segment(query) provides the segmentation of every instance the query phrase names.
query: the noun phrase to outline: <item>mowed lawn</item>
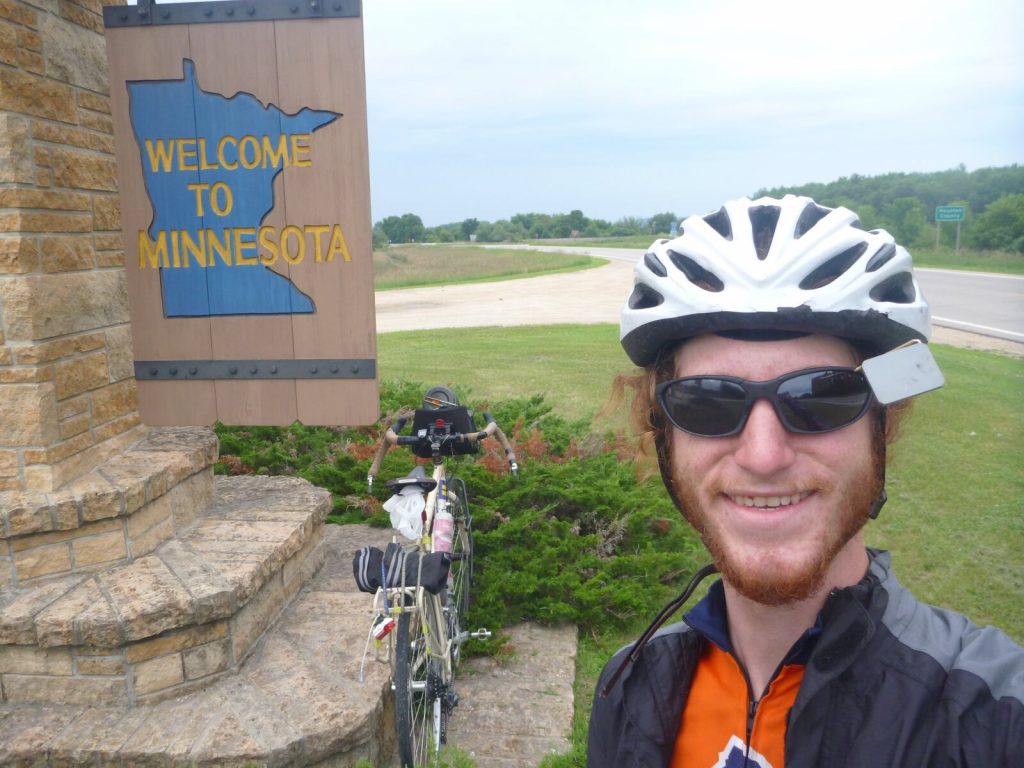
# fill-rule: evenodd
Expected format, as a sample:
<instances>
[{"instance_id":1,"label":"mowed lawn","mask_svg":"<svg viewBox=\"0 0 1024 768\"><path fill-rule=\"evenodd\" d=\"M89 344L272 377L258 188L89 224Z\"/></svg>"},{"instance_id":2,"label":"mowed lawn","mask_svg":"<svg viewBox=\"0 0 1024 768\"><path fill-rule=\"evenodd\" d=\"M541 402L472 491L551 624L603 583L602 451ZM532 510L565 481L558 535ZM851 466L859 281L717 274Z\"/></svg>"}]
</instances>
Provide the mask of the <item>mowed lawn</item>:
<instances>
[{"instance_id":1,"label":"mowed lawn","mask_svg":"<svg viewBox=\"0 0 1024 768\"><path fill-rule=\"evenodd\" d=\"M482 246L437 244L433 245L396 245L373 253L375 290L389 290L399 288L512 279L591 268L603 265L606 261L583 254L567 254Z\"/></svg>"},{"instance_id":2,"label":"mowed lawn","mask_svg":"<svg viewBox=\"0 0 1024 768\"><path fill-rule=\"evenodd\" d=\"M1024 643L1024 454L1024 411L1018 406L1024 383L1024 360L941 345L932 347L948 382L944 388L918 398L900 441L892 449L887 481L890 500L879 519L868 526L869 544L893 550L897 576L922 599L962 611L980 623L994 623ZM466 329L382 334L379 338L380 377L449 385L465 395L469 405L481 411L492 400L542 394L558 412L569 417L591 419L597 430L624 428L623 407L594 419L608 400L613 375L630 368L618 344L616 326L606 325Z\"/></svg>"}]
</instances>

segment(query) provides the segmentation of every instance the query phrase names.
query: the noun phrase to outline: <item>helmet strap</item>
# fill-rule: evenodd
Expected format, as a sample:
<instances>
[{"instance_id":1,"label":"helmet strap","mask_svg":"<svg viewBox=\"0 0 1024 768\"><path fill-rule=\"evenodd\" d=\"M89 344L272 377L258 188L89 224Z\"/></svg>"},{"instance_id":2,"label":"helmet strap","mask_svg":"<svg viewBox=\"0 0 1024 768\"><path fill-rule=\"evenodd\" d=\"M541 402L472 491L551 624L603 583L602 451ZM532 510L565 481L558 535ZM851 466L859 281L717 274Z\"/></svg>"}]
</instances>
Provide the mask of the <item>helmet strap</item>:
<instances>
[{"instance_id":1,"label":"helmet strap","mask_svg":"<svg viewBox=\"0 0 1024 768\"><path fill-rule=\"evenodd\" d=\"M887 494L885 489L886 465L887 461L886 450L886 417L887 407L882 406L880 410L879 419L880 438L882 442L881 453L881 472L882 486L878 496L873 503L868 513L870 519L876 519L887 500Z\"/></svg>"},{"instance_id":2,"label":"helmet strap","mask_svg":"<svg viewBox=\"0 0 1024 768\"><path fill-rule=\"evenodd\" d=\"M671 462L668 455L666 435L666 429L659 430L658 435L655 439L655 444L656 452L659 468L663 482L674 505L685 516L685 511L681 502L675 490L672 475ZM652 419L656 416L652 413Z\"/></svg>"}]
</instances>

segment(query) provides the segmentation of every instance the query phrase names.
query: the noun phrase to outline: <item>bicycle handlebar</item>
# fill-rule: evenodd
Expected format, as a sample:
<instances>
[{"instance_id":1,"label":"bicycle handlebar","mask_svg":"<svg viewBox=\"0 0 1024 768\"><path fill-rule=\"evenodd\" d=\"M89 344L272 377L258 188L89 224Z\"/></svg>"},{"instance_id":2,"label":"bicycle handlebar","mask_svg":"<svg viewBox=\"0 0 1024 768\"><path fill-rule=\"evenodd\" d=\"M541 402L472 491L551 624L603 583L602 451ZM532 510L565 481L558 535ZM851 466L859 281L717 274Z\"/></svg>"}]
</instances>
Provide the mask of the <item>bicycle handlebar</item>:
<instances>
[{"instance_id":1,"label":"bicycle handlebar","mask_svg":"<svg viewBox=\"0 0 1024 768\"><path fill-rule=\"evenodd\" d=\"M433 439L428 434L409 436L403 436L399 434L404 427L408 419L404 417L397 418L393 426L388 425L367 475L368 485L372 491L373 481L379 472L383 458L391 447L398 445L412 445L429 444L436 442L438 446L453 442L458 443L464 442L473 444L492 436L496 437L504 450L513 476L518 477L518 466L514 452L507 438L494 419L488 412L483 413L487 426L482 430L471 433L452 433L444 435L435 435Z\"/></svg>"}]
</instances>

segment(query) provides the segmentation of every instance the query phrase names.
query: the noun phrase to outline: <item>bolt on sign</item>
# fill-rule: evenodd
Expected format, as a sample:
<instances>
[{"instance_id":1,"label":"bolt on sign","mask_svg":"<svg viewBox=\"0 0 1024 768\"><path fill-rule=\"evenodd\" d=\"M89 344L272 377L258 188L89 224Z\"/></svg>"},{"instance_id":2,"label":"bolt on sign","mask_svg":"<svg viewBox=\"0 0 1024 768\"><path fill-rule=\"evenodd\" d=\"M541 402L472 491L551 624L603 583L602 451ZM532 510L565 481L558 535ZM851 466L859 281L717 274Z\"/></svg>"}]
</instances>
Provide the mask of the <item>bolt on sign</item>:
<instances>
[{"instance_id":1,"label":"bolt on sign","mask_svg":"<svg viewBox=\"0 0 1024 768\"><path fill-rule=\"evenodd\" d=\"M359 0L312 2L273 0L159 4L144 0L137 6L104 7L127 279L140 416L151 425L266 424L368 424L378 420L378 404L363 40Z\"/></svg>"}]
</instances>

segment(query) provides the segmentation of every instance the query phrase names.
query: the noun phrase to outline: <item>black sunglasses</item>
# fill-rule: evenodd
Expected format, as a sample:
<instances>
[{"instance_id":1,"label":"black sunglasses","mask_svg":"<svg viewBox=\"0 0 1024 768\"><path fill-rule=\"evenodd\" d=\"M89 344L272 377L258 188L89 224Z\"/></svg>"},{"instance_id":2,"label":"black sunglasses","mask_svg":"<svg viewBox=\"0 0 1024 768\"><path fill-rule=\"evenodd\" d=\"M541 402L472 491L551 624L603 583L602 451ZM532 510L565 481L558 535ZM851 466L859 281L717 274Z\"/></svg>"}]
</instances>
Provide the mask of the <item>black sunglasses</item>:
<instances>
[{"instance_id":1,"label":"black sunglasses","mask_svg":"<svg viewBox=\"0 0 1024 768\"><path fill-rule=\"evenodd\" d=\"M676 428L696 436L719 437L737 435L743 430L755 401L762 398L769 400L784 427L793 433L822 433L839 429L854 422L866 413L872 400L872 393L869 383L860 369L842 368L815 368L788 373L774 380L755 382L736 377L711 375L682 377L661 383L656 388L656 397L664 413Z\"/></svg>"}]
</instances>

